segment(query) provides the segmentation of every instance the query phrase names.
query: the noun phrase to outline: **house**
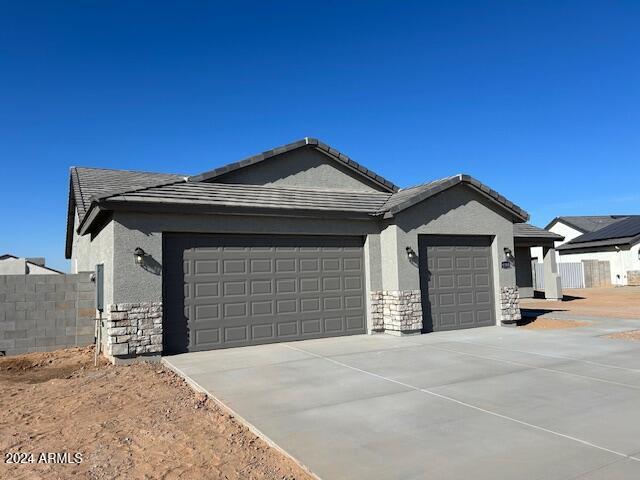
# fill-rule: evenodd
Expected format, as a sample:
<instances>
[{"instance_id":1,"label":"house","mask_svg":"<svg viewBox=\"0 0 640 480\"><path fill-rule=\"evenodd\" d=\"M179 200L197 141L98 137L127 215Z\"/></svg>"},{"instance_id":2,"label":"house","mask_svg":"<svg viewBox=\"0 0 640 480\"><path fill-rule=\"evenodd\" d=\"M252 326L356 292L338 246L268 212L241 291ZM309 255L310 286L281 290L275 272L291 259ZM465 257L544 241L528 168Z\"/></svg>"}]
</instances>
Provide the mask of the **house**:
<instances>
[{"instance_id":1,"label":"house","mask_svg":"<svg viewBox=\"0 0 640 480\"><path fill-rule=\"evenodd\" d=\"M48 274L63 274L59 271L46 266L44 258L40 257L21 258L11 254L0 255L0 275L20 275L27 274L31 275Z\"/></svg>"},{"instance_id":2,"label":"house","mask_svg":"<svg viewBox=\"0 0 640 480\"><path fill-rule=\"evenodd\" d=\"M586 260L596 260L600 262L608 262L612 285L640 285L640 215L617 219L607 225L593 231L586 232L561 245L557 249L562 262L580 262Z\"/></svg>"},{"instance_id":3,"label":"house","mask_svg":"<svg viewBox=\"0 0 640 480\"><path fill-rule=\"evenodd\" d=\"M514 226L529 219L524 210L474 178L461 174L403 189L317 139L307 138L194 176L82 168L71 168L67 225L66 257L71 259L73 271L93 271L96 265L103 265L104 335L105 350L113 361L125 361L133 356L203 350L295 340L379 332L399 335L513 323L520 318L514 259Z\"/></svg>"},{"instance_id":4,"label":"house","mask_svg":"<svg viewBox=\"0 0 640 480\"><path fill-rule=\"evenodd\" d=\"M564 238L555 242L556 248L566 242L568 242L586 233L592 232L616 222L621 219L628 218L629 215L603 215L599 216L562 216L556 217L543 228L547 231L557 234ZM531 250L531 256L533 260L542 261L543 256L542 247L533 247ZM560 261L559 252L556 259Z\"/></svg>"},{"instance_id":5,"label":"house","mask_svg":"<svg viewBox=\"0 0 640 480\"><path fill-rule=\"evenodd\" d=\"M585 261L598 261L608 263L607 269L610 279L606 283L616 285L626 285L629 271L639 270L637 248L636 244L629 244L633 239L621 240L620 234L632 234L637 216L631 215L603 215L599 216L562 216L554 218L544 229L548 231L565 237L554 242L558 263L573 263ZM531 256L534 261L541 261L543 257L542 246L531 247ZM598 244L586 244L585 242L594 241L598 237Z\"/></svg>"}]
</instances>

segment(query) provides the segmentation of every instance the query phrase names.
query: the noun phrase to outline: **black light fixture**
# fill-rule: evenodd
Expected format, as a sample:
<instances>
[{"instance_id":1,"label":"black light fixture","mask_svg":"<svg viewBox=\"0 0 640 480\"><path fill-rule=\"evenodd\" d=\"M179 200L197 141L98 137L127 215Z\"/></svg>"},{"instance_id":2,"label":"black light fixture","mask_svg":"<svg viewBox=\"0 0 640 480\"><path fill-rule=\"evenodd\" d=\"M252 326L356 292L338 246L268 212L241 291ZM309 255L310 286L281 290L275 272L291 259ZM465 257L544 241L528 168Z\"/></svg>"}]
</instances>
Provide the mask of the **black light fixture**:
<instances>
[{"instance_id":1,"label":"black light fixture","mask_svg":"<svg viewBox=\"0 0 640 480\"><path fill-rule=\"evenodd\" d=\"M142 248L138 247L136 247L134 251L134 257L136 266L137 265L142 265L144 262L144 258L147 254Z\"/></svg>"},{"instance_id":2,"label":"black light fixture","mask_svg":"<svg viewBox=\"0 0 640 480\"><path fill-rule=\"evenodd\" d=\"M504 250L505 256L508 261L512 261L514 258L511 248L505 247Z\"/></svg>"},{"instance_id":3,"label":"black light fixture","mask_svg":"<svg viewBox=\"0 0 640 480\"><path fill-rule=\"evenodd\" d=\"M409 260L412 261L416 259L417 257L416 253L415 252L412 248L411 246L407 246L406 249L407 255Z\"/></svg>"}]
</instances>

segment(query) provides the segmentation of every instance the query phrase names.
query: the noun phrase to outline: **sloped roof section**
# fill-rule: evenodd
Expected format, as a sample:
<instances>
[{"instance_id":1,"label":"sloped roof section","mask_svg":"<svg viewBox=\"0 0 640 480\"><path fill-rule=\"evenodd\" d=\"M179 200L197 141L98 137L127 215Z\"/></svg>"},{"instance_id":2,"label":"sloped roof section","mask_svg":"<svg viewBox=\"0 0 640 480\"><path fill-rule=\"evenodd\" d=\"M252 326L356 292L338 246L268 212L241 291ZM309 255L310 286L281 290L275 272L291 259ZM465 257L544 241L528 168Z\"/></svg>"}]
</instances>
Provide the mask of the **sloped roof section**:
<instances>
[{"instance_id":1,"label":"sloped roof section","mask_svg":"<svg viewBox=\"0 0 640 480\"><path fill-rule=\"evenodd\" d=\"M556 241L560 241L565 240L563 236L535 226L527 223L514 223L514 237L524 239L548 239Z\"/></svg>"},{"instance_id":2,"label":"sloped roof section","mask_svg":"<svg viewBox=\"0 0 640 480\"><path fill-rule=\"evenodd\" d=\"M441 179L394 193L334 190L293 187L197 182L190 182L178 175L155 176L142 173L140 177L133 177L127 171L123 177L128 181L127 188L117 191L109 191L113 184L99 188L95 172L80 172L79 178L81 183L82 193L80 200L84 202L85 208L80 227L82 232L89 229L94 217L102 210L111 210L119 208L150 209L179 207L180 211L217 212L236 209L256 212L275 211L310 211L355 214L365 217L377 217L390 218L400 212L445 190L461 183L467 184L513 214L515 221L524 221L529 217L526 212L483 184L467 175L458 175ZM94 180L90 189L85 189L82 181L86 178ZM160 183L137 187L136 182L146 183L160 180Z\"/></svg>"},{"instance_id":3,"label":"sloped roof section","mask_svg":"<svg viewBox=\"0 0 640 480\"><path fill-rule=\"evenodd\" d=\"M225 174L265 161L278 155L302 148L314 148L327 155L334 160L340 162L351 170L383 188L389 192L397 192L399 188L392 182L363 166L344 154L315 138L305 137L304 139L281 146L224 166L193 176L189 178L189 182L205 182Z\"/></svg>"},{"instance_id":4,"label":"sloped roof section","mask_svg":"<svg viewBox=\"0 0 640 480\"><path fill-rule=\"evenodd\" d=\"M156 186L108 196L101 199L107 203L124 202L154 204L163 204L202 205L259 209L302 210L317 210L341 212L358 212L371 215L379 211L391 195L388 193L316 189L297 187L289 187L237 184L181 182Z\"/></svg>"},{"instance_id":5,"label":"sloped roof section","mask_svg":"<svg viewBox=\"0 0 640 480\"><path fill-rule=\"evenodd\" d=\"M560 216L553 219L544 229L549 229L556 223L561 222L584 233L592 232L608 226L621 220L629 217L629 215L602 215L598 216Z\"/></svg>"},{"instance_id":6,"label":"sloped roof section","mask_svg":"<svg viewBox=\"0 0 640 480\"><path fill-rule=\"evenodd\" d=\"M618 221L595 231L586 233L559 247L558 250L567 250L605 246L629 244L634 244L640 241L640 215L634 215Z\"/></svg>"},{"instance_id":7,"label":"sloped roof section","mask_svg":"<svg viewBox=\"0 0 640 480\"><path fill-rule=\"evenodd\" d=\"M402 190L392 196L383 208L385 218L390 218L402 211L443 191L460 184L465 184L469 186L495 202L507 210L514 214L516 218L522 221L528 220L529 216L527 212L495 191L474 178L465 174L459 174L454 176L449 177Z\"/></svg>"},{"instance_id":8,"label":"sloped roof section","mask_svg":"<svg viewBox=\"0 0 640 480\"><path fill-rule=\"evenodd\" d=\"M133 171L104 169L100 168L71 167L71 180L74 200L81 222L88 210L94 197L98 198L116 192L138 189L167 182L184 181L185 176L181 175Z\"/></svg>"}]
</instances>

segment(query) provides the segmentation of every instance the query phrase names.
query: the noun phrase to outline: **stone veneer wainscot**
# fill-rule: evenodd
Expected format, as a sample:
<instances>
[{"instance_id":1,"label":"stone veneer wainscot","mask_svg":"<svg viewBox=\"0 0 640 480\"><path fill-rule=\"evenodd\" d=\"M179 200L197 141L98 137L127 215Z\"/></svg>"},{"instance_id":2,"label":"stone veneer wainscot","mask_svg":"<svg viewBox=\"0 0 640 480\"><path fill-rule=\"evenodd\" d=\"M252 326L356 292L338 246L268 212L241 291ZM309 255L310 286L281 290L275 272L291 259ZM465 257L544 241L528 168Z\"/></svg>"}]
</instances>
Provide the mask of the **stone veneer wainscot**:
<instances>
[{"instance_id":1,"label":"stone veneer wainscot","mask_svg":"<svg viewBox=\"0 0 640 480\"><path fill-rule=\"evenodd\" d=\"M376 332L401 333L420 333L422 329L422 315L421 294L421 290L386 290L382 291L376 291L371 293L371 304L372 330Z\"/></svg>"},{"instance_id":2,"label":"stone veneer wainscot","mask_svg":"<svg viewBox=\"0 0 640 480\"><path fill-rule=\"evenodd\" d=\"M509 324L510 323L514 323L522 318L521 316L519 304L519 291L517 286L512 286L510 287L502 287L500 291L500 302L501 322Z\"/></svg>"},{"instance_id":3,"label":"stone veneer wainscot","mask_svg":"<svg viewBox=\"0 0 640 480\"><path fill-rule=\"evenodd\" d=\"M106 336L104 343L106 347L106 354L113 360L123 357L130 357L136 355L152 354L159 355L162 351L162 302L146 302L144 303L124 303L108 305L107 311Z\"/></svg>"}]
</instances>

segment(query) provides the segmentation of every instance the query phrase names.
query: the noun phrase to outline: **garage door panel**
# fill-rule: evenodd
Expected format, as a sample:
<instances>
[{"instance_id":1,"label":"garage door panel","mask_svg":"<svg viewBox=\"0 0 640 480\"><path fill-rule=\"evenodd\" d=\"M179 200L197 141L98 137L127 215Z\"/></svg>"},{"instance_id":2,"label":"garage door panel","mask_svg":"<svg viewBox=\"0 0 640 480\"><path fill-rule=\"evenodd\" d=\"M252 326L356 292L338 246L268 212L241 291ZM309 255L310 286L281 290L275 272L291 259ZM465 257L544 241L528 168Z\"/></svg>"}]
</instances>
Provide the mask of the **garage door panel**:
<instances>
[{"instance_id":1,"label":"garage door panel","mask_svg":"<svg viewBox=\"0 0 640 480\"><path fill-rule=\"evenodd\" d=\"M424 331L448 330L490 325L494 324L494 317L492 277L491 242L490 237L419 235L420 280L422 297Z\"/></svg>"},{"instance_id":2,"label":"garage door panel","mask_svg":"<svg viewBox=\"0 0 640 480\"><path fill-rule=\"evenodd\" d=\"M299 335L298 321L293 321L291 322L281 322L277 323L277 328L278 336L283 337L294 337Z\"/></svg>"},{"instance_id":3,"label":"garage door panel","mask_svg":"<svg viewBox=\"0 0 640 480\"><path fill-rule=\"evenodd\" d=\"M165 352L190 351L339 335L365 333L366 323L364 295L363 240L359 237L313 237L309 236L164 234L163 288L164 292Z\"/></svg>"}]
</instances>

